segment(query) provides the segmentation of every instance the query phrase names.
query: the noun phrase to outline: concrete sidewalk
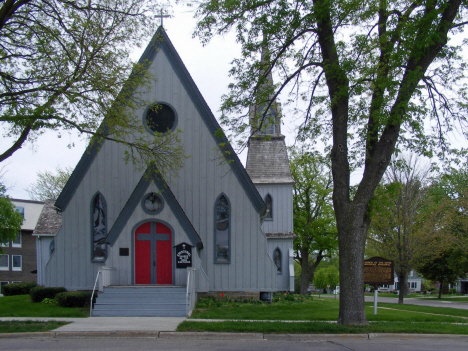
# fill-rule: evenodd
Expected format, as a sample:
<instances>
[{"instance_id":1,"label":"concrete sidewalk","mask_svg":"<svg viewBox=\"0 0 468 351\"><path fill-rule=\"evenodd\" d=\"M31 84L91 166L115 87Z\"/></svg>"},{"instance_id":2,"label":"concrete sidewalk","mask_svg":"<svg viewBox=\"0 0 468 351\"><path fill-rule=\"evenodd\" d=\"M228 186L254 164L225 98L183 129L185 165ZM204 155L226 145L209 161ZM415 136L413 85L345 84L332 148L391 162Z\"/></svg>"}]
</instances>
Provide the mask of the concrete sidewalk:
<instances>
[{"instance_id":1,"label":"concrete sidewalk","mask_svg":"<svg viewBox=\"0 0 468 351\"><path fill-rule=\"evenodd\" d=\"M135 331L142 332L152 332L175 331L178 325L186 319L185 317L100 317L78 318L42 318L26 317L8 318L0 318L0 321L24 321L28 320L33 321L62 321L71 323L56 329L52 332L80 332L84 333L89 332L121 332L119 331L131 332Z\"/></svg>"}]
</instances>

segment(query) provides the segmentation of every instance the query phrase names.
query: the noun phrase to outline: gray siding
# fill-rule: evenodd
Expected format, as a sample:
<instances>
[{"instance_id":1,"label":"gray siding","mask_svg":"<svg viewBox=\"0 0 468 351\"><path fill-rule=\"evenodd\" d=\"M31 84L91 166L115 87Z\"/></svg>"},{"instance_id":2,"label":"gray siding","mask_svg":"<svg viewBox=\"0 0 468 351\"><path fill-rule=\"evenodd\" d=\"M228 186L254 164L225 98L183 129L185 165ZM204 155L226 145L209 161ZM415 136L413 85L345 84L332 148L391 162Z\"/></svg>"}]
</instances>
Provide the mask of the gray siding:
<instances>
[{"instance_id":1,"label":"gray siding","mask_svg":"<svg viewBox=\"0 0 468 351\"><path fill-rule=\"evenodd\" d=\"M144 93L149 102L166 102L173 106L178 116L177 128L182 131L183 144L187 158L176 179L166 179L178 201L203 241L204 247L199 253L203 269L207 273L210 290L269 291L276 289L276 269L268 252L267 241L260 228L260 216L229 165L223 162L215 140L202 120L196 107L168 61L164 51L160 49L150 70L157 79ZM47 285L64 286L69 289L91 289L101 263L91 263L90 205L92 197L99 190L107 201L107 230L109 231L141 178L143 172L135 171L133 166L125 164L123 158L125 146L105 141L63 213L63 225L56 237L56 251L46 267ZM135 224L150 217L138 205L110 252L105 266L116 268L113 280L115 284L133 284L132 262L133 256L119 257L119 247L132 247L133 234L132 230ZM231 202L231 264L214 264L214 203L220 193L225 193ZM169 223L174 230L174 245L182 241L188 241L175 216L167 207L155 217ZM173 283L185 285L186 272L175 270ZM143 108L135 112L135 118L140 121L144 112Z\"/></svg>"},{"instance_id":2,"label":"gray siding","mask_svg":"<svg viewBox=\"0 0 468 351\"><path fill-rule=\"evenodd\" d=\"M273 253L276 248L280 248L281 252L282 270L281 274L277 274L277 286L278 290L285 291L290 290L290 281L289 266L292 262L289 257L289 250L293 248L293 243L291 239L268 239L268 251L272 258L274 257Z\"/></svg>"},{"instance_id":3,"label":"gray siding","mask_svg":"<svg viewBox=\"0 0 468 351\"><path fill-rule=\"evenodd\" d=\"M255 184L258 190L263 199L265 199L266 195L270 194L272 198L272 207L273 220L265 220L262 225L262 228L265 233L282 233L293 232L293 184L273 184L265 185Z\"/></svg>"}]
</instances>

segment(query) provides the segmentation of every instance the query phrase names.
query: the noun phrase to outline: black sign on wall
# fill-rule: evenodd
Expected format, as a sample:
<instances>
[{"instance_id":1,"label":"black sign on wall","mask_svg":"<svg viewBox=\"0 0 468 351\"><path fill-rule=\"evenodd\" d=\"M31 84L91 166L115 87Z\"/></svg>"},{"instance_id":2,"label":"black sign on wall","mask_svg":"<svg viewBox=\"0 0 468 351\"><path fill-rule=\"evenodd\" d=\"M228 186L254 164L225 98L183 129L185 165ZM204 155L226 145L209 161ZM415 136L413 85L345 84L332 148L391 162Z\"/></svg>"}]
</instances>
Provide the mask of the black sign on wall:
<instances>
[{"instance_id":1,"label":"black sign on wall","mask_svg":"<svg viewBox=\"0 0 468 351\"><path fill-rule=\"evenodd\" d=\"M176 268L183 268L192 267L192 246L184 242L175 246L176 250Z\"/></svg>"}]
</instances>

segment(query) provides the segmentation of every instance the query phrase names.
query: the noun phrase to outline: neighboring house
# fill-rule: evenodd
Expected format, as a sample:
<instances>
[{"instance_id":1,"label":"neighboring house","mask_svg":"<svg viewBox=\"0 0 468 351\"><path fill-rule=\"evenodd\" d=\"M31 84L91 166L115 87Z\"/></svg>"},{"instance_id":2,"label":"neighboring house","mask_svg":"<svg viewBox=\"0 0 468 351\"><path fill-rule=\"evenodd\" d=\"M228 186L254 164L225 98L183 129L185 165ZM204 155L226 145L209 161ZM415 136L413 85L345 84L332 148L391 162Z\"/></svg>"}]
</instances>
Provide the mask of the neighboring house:
<instances>
[{"instance_id":1,"label":"neighboring house","mask_svg":"<svg viewBox=\"0 0 468 351\"><path fill-rule=\"evenodd\" d=\"M146 125L148 139L156 131L161 132L177 129L181 131L181 140L187 157L176 178L163 178L160 174L147 170L140 171L123 161L125 146L106 140L89 146L54 205L62 214L62 224L52 241L54 250L47 250L47 244L38 249L42 260L39 265L41 281L46 286L63 286L70 290L89 290L93 288L98 272L102 272L101 284L105 286L133 286L147 285L186 286L188 273L188 260L195 271L195 290L198 294L260 297L261 292L264 297L277 290L293 290L294 271L291 257L293 234L292 181L284 141L279 128L280 109L276 102L271 112L276 118L273 126L266 124L265 138L251 137L246 171L226 139L220 132L220 127L163 29L159 28L140 60L150 62L149 71L156 79L148 86L137 88L151 104L157 103L162 107L156 112L148 107L135 111L135 120ZM35 234L43 240L47 238L38 229Z\"/></svg>"},{"instance_id":2,"label":"neighboring house","mask_svg":"<svg viewBox=\"0 0 468 351\"><path fill-rule=\"evenodd\" d=\"M54 206L55 200L48 200L45 202L34 231L32 235L36 238L37 265L37 285L43 285L44 283L43 273L45 266L55 250L55 236L60 228L61 224L61 215Z\"/></svg>"},{"instance_id":3,"label":"neighboring house","mask_svg":"<svg viewBox=\"0 0 468 351\"><path fill-rule=\"evenodd\" d=\"M0 284L3 285L16 282L36 282L37 278L36 269L36 252L35 241L32 234L45 202L33 201L29 200L11 199L11 201L19 212L23 215L24 219L20 232L16 239L9 242L8 244L2 245L3 255L0 255Z\"/></svg>"},{"instance_id":4,"label":"neighboring house","mask_svg":"<svg viewBox=\"0 0 468 351\"><path fill-rule=\"evenodd\" d=\"M418 275L416 271L412 270L411 270L409 275L408 276L408 285L410 292L421 292L422 286L422 278ZM381 287L379 287L379 291L395 291L400 289L399 284L398 276L395 274L394 280L394 284L392 285L385 285Z\"/></svg>"}]
</instances>

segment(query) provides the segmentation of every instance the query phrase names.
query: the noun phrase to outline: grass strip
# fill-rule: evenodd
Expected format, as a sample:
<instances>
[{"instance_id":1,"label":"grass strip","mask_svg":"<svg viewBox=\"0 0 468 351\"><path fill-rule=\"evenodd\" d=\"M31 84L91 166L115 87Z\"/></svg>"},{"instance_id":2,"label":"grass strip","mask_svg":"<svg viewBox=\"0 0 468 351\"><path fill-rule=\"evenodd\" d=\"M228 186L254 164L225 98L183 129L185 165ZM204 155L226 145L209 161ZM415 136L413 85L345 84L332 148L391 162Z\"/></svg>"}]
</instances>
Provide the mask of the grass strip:
<instances>
[{"instance_id":1,"label":"grass strip","mask_svg":"<svg viewBox=\"0 0 468 351\"><path fill-rule=\"evenodd\" d=\"M37 332L45 332L53 330L69 323L68 322L50 321L45 322L27 321L0 321L0 333L14 333Z\"/></svg>"},{"instance_id":2,"label":"grass strip","mask_svg":"<svg viewBox=\"0 0 468 351\"><path fill-rule=\"evenodd\" d=\"M464 310L446 307L435 307L415 305L406 304L400 305L401 304L382 303L378 303L378 307L384 307L389 308L395 310L402 310L416 312L422 312L435 314L455 316L468 318L468 310ZM366 302L366 307L373 306L373 302ZM380 311L378 309L378 314Z\"/></svg>"},{"instance_id":3,"label":"grass strip","mask_svg":"<svg viewBox=\"0 0 468 351\"><path fill-rule=\"evenodd\" d=\"M366 326L344 326L333 323L317 322L294 323L272 322L252 322L240 321L218 322L193 322L188 320L181 323L176 330L179 332L225 332L252 333L309 334L346 334L369 333L404 333L427 334L459 334L463 335L468 334L468 324L459 325L455 324L435 322L373 322Z\"/></svg>"},{"instance_id":4,"label":"grass strip","mask_svg":"<svg viewBox=\"0 0 468 351\"><path fill-rule=\"evenodd\" d=\"M8 296L0 297L0 316L3 317L89 317L89 308L66 308L54 304L36 303L32 303L29 295L18 295L16 296Z\"/></svg>"}]
</instances>

